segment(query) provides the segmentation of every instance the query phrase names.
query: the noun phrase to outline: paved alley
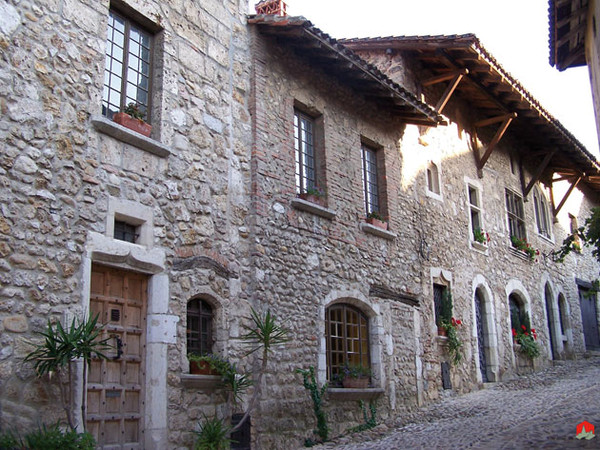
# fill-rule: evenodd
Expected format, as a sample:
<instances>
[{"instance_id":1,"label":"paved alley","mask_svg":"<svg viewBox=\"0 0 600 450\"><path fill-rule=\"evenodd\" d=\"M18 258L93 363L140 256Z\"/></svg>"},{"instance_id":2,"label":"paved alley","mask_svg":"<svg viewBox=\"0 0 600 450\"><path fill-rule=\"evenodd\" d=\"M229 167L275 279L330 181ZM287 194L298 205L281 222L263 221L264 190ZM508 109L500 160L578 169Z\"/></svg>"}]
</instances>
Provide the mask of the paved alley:
<instances>
[{"instance_id":1,"label":"paved alley","mask_svg":"<svg viewBox=\"0 0 600 450\"><path fill-rule=\"evenodd\" d=\"M562 362L541 372L506 382L494 384L489 388L461 396L448 398L441 403L428 406L407 417L400 418L394 423L383 424L368 432L344 436L324 445L312 447L318 449L340 449L357 450L426 448L431 449L527 449L600 448L600 436L587 440L575 439L577 424L585 420L596 426L596 433L600 434L600 356L575 361Z\"/></svg>"}]
</instances>

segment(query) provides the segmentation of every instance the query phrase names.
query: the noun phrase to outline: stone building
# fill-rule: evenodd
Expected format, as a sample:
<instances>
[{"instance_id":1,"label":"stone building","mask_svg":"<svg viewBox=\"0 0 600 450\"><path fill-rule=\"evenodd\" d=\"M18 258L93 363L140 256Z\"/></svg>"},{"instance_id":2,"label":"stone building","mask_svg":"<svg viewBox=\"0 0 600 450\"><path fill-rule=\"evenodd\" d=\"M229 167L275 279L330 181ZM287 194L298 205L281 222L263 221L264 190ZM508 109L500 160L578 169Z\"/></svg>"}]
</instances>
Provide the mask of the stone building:
<instances>
[{"instance_id":1,"label":"stone building","mask_svg":"<svg viewBox=\"0 0 600 450\"><path fill-rule=\"evenodd\" d=\"M97 312L123 353L106 362L92 364L86 384L79 380L78 389L87 393L87 426L103 446L123 445L129 448L189 448L202 415L225 415L227 397L212 376L189 375L188 350L207 351L223 355L250 371L258 364L240 342L251 309L272 311L290 331L291 341L275 350L250 427L253 448L289 448L310 437L314 424L310 400L295 369L314 366L320 383L330 382L326 403L330 424L336 434L363 420L356 399L375 400L379 417L386 418L439 398L446 392L464 392L596 347L598 320L581 321L598 311L596 298L582 296L599 273L596 261L585 249L559 265L550 255L597 201L599 166L595 159L491 57L473 35L336 41L304 19L271 13L246 17L246 1L202 2L115 0L10 0L0 5L0 73L2 214L0 224L0 431L62 418L55 385L35 378L31 365L22 363L31 341L49 320L64 322ZM462 321L463 361L450 366L446 339L436 332L436 299L452 291L455 317ZM543 353L533 366L514 348L511 328L510 307L528 312ZM372 371L369 388L351 390L338 386L335 379L346 359L364 363ZM148 138L115 123L112 116L131 102L137 104L153 128ZM511 234L527 240L540 253L531 260L511 243ZM389 224L387 230L365 222L370 212L379 212ZM326 195L308 200L298 196L313 188ZM489 233L489 242L475 242L476 229Z\"/></svg>"}]
</instances>

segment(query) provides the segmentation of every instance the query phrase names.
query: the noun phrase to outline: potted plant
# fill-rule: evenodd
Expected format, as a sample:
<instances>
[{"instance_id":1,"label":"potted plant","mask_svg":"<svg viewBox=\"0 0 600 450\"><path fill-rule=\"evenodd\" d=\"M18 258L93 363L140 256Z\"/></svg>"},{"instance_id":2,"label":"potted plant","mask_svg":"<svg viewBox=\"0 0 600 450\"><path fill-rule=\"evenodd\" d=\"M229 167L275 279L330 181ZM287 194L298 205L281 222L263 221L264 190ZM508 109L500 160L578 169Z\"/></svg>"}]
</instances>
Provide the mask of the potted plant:
<instances>
[{"instance_id":1,"label":"potted plant","mask_svg":"<svg viewBox=\"0 0 600 450\"><path fill-rule=\"evenodd\" d=\"M354 389L366 388L369 386L371 371L369 367L366 367L360 364L356 365L351 364L347 362L343 365L341 374L342 384L343 388L356 388Z\"/></svg>"},{"instance_id":2,"label":"potted plant","mask_svg":"<svg viewBox=\"0 0 600 450\"><path fill-rule=\"evenodd\" d=\"M215 366L217 366L216 359L219 357L211 354L201 355L192 352L187 355L189 361L190 367L190 374L211 375L219 375L220 373Z\"/></svg>"},{"instance_id":3,"label":"potted plant","mask_svg":"<svg viewBox=\"0 0 600 450\"><path fill-rule=\"evenodd\" d=\"M486 245L489 243L490 239L489 233L485 232L483 229L479 228L474 228L473 233L474 241L481 244Z\"/></svg>"},{"instance_id":4,"label":"potted plant","mask_svg":"<svg viewBox=\"0 0 600 450\"><path fill-rule=\"evenodd\" d=\"M325 206L325 201L326 193L318 187L314 186L309 188L304 192L300 193L298 196L302 199L307 201L313 203L323 206Z\"/></svg>"},{"instance_id":5,"label":"potted plant","mask_svg":"<svg viewBox=\"0 0 600 450\"><path fill-rule=\"evenodd\" d=\"M540 355L540 351L539 346L536 341L537 339L537 333L535 329L531 328L529 316L528 312L524 312L520 318L517 313L513 313L511 317L513 342L516 344L518 349L532 360Z\"/></svg>"},{"instance_id":6,"label":"potted plant","mask_svg":"<svg viewBox=\"0 0 600 450\"><path fill-rule=\"evenodd\" d=\"M384 218L380 215L378 211L373 211L369 213L368 212L366 219L367 223L368 223L376 227L386 230L388 229L388 222L384 220Z\"/></svg>"},{"instance_id":7,"label":"potted plant","mask_svg":"<svg viewBox=\"0 0 600 450\"><path fill-rule=\"evenodd\" d=\"M145 121L146 114L141 110L137 104L131 102L124 108L123 112L116 113L113 117L113 121L136 132L148 137L151 134L152 126Z\"/></svg>"},{"instance_id":8,"label":"potted plant","mask_svg":"<svg viewBox=\"0 0 600 450\"><path fill-rule=\"evenodd\" d=\"M539 251L533 247L524 239L519 238L515 235L511 235L510 239L513 247L518 250L523 252L531 261L535 261L538 254L539 256Z\"/></svg>"}]
</instances>

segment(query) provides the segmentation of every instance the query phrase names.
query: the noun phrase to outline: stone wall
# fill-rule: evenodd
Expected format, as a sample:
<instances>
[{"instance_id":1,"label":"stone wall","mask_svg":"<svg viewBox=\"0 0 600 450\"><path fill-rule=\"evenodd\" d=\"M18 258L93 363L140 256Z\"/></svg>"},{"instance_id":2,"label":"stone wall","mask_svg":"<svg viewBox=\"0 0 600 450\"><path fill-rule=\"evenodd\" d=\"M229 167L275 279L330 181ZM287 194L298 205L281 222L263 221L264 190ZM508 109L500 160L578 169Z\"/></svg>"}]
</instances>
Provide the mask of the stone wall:
<instances>
[{"instance_id":1,"label":"stone wall","mask_svg":"<svg viewBox=\"0 0 600 450\"><path fill-rule=\"evenodd\" d=\"M157 31L151 139L144 140L101 119L105 37L110 2L74 0L9 0L0 7L0 138L3 143L0 168L0 430L60 419L55 385L35 379L31 365L21 362L31 347L27 343L49 320L62 321L88 313L91 264L106 264L149 275L145 448L189 448L202 415L227 414L226 395L222 389L187 380L186 311L188 300L202 297L214 310L214 350L252 371L259 360L246 357L241 337L251 306L262 312L269 308L291 331L292 341L274 349L258 408L251 417L255 448L285 448L301 444L315 426L311 402L295 369L315 366L320 384L326 381L325 309L338 301L357 306L369 319L373 388L361 396L375 396L381 420L439 398L442 392L440 363L448 359L444 338L437 337L432 298L432 282L441 279L451 285L464 348L464 362L450 370L454 391L465 392L481 386L472 298L480 287L489 307L491 372L497 380L512 376L517 369L510 331L508 296L515 289L524 295L545 354L535 364L549 364L544 287L549 283L554 299L562 293L569 303L568 345L563 354L584 352L576 279L594 280L599 268L587 250L558 265L547 256L567 235L570 212L583 223L592 203L578 190L562 210L549 240L536 234L533 201L525 202L528 237L540 253L537 262L529 262L510 249L504 198L505 186L520 191L519 176L511 173L509 153L529 150L507 133L478 178L466 130L474 118L470 106L453 99L445 111L451 124L433 129L403 124L371 101L282 44L245 24L246 2L118 1L116 5L134 10ZM297 202L294 173L293 108L317 115L322 135L321 187L327 190L326 216L309 212ZM391 228L383 237L365 231L360 146L363 141L377 146L386 187L385 208ZM334 434L363 421L355 396L331 390L325 403ZM422 70L403 55L394 57L365 55L416 95ZM465 183L480 187L484 227L492 239L485 249L471 244ZM143 241L135 245L115 241L111 232L116 214L135 217L143 223ZM430 160L440 168L441 195L427 193L425 170ZM430 104L438 91L425 92Z\"/></svg>"}]
</instances>

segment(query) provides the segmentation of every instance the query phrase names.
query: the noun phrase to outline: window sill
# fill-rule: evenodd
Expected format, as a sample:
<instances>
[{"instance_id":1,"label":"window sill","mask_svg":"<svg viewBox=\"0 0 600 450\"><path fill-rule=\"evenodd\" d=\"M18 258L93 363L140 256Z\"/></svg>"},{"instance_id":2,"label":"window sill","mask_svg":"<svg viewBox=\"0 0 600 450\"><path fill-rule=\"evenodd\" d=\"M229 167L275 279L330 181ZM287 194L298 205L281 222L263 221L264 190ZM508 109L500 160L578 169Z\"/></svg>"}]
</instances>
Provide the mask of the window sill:
<instances>
[{"instance_id":1,"label":"window sill","mask_svg":"<svg viewBox=\"0 0 600 450\"><path fill-rule=\"evenodd\" d=\"M555 243L552 237L549 237L545 235L541 234L538 231L537 235L540 239L548 243L549 244L554 245Z\"/></svg>"},{"instance_id":2,"label":"window sill","mask_svg":"<svg viewBox=\"0 0 600 450\"><path fill-rule=\"evenodd\" d=\"M314 214L327 219L333 219L336 215L335 211L322 206L315 203L311 202L298 198L291 199L291 205L296 209Z\"/></svg>"},{"instance_id":3,"label":"window sill","mask_svg":"<svg viewBox=\"0 0 600 450\"><path fill-rule=\"evenodd\" d=\"M484 253L487 253L488 247L488 245L475 241L471 241L471 247L474 249Z\"/></svg>"},{"instance_id":4,"label":"window sill","mask_svg":"<svg viewBox=\"0 0 600 450\"><path fill-rule=\"evenodd\" d=\"M534 261L530 259L528 255L524 252L520 250L518 250L511 246L509 246L509 252L513 255L525 261L531 262L535 262Z\"/></svg>"},{"instance_id":5,"label":"window sill","mask_svg":"<svg viewBox=\"0 0 600 450\"><path fill-rule=\"evenodd\" d=\"M191 388L208 390L213 391L217 389L222 383L222 377L217 375L207 375L185 374L182 373L180 376L181 384L186 388Z\"/></svg>"},{"instance_id":6,"label":"window sill","mask_svg":"<svg viewBox=\"0 0 600 450\"><path fill-rule=\"evenodd\" d=\"M103 116L97 115L93 115L91 118L91 123L95 129L120 141L134 146L160 157L168 157L172 152L168 147L157 141L130 130L110 120Z\"/></svg>"},{"instance_id":7,"label":"window sill","mask_svg":"<svg viewBox=\"0 0 600 450\"><path fill-rule=\"evenodd\" d=\"M384 389L380 388L351 389L346 388L327 388L327 395L330 400L371 400L377 398L385 392Z\"/></svg>"},{"instance_id":8,"label":"window sill","mask_svg":"<svg viewBox=\"0 0 600 450\"><path fill-rule=\"evenodd\" d=\"M360 227L361 231L370 234L389 240L394 240L397 236L396 234L378 227L372 225L365 222L361 222Z\"/></svg>"}]
</instances>

